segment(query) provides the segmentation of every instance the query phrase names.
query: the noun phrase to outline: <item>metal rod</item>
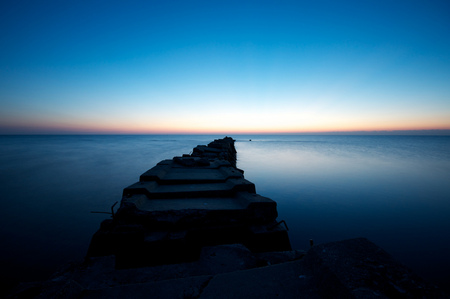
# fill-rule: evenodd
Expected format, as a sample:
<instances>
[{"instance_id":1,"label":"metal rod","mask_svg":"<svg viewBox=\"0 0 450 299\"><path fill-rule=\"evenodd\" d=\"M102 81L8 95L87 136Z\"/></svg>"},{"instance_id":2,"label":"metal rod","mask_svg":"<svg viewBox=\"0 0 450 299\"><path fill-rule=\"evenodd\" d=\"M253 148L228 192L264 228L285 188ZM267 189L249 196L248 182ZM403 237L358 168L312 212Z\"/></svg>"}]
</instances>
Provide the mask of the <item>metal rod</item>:
<instances>
[{"instance_id":1,"label":"metal rod","mask_svg":"<svg viewBox=\"0 0 450 299\"><path fill-rule=\"evenodd\" d=\"M276 223L271 227L269 227L269 230L272 230L273 229L282 223L284 223L286 230L290 230L289 229L285 221L286 220L282 220Z\"/></svg>"}]
</instances>

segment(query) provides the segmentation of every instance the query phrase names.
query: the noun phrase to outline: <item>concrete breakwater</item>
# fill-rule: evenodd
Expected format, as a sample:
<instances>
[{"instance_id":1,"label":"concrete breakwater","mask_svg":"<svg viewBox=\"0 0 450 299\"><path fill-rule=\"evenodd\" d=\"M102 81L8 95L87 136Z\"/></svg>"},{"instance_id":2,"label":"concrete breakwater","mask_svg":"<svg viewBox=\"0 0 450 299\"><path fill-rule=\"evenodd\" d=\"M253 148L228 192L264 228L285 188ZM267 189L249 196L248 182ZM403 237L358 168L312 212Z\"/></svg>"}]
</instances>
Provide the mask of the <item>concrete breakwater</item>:
<instances>
[{"instance_id":1,"label":"concrete breakwater","mask_svg":"<svg viewBox=\"0 0 450 299\"><path fill-rule=\"evenodd\" d=\"M276 221L277 215L276 203L270 199L256 194L255 185L244 178L243 171L236 168L236 152L233 138L226 137L214 141L205 146L200 145L194 148L192 154L163 161L140 176L140 181L124 189L121 204L113 219L103 222L99 231L93 236L87 257L112 255L116 256L116 267L123 268L191 261L199 258L201 247L224 244L242 244L253 252L282 251L292 250L285 225Z\"/></svg>"},{"instance_id":2,"label":"concrete breakwater","mask_svg":"<svg viewBox=\"0 0 450 299\"><path fill-rule=\"evenodd\" d=\"M308 251L292 250L289 239L286 223L278 220L276 201L256 194L255 185L244 178L244 172L236 167L236 151L233 138L227 137L214 141L207 145L199 145L189 154L162 161L139 177L139 181L124 189L119 207L112 218L102 222L99 230L93 235L85 261L68 265L47 281L23 284L13 291L9 298L235 298L449 298L439 289L423 280L406 267L396 261L382 249L365 238L359 238L312 246Z\"/></svg>"}]
</instances>

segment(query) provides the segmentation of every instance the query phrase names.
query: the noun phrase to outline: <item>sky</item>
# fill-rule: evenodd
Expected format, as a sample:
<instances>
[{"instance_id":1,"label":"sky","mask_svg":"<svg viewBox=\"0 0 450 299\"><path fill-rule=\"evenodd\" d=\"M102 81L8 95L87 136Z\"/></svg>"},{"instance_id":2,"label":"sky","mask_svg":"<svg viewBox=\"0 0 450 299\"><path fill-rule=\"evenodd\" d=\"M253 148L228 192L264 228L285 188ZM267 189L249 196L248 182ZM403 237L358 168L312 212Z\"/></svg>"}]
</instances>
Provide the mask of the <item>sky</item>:
<instances>
[{"instance_id":1,"label":"sky","mask_svg":"<svg viewBox=\"0 0 450 299\"><path fill-rule=\"evenodd\" d=\"M0 11L0 134L49 134L72 133L106 134L291 133L414 130L450 130L450 1L391 1L210 1L99 1L95 0L35 1L1 1Z\"/></svg>"}]
</instances>

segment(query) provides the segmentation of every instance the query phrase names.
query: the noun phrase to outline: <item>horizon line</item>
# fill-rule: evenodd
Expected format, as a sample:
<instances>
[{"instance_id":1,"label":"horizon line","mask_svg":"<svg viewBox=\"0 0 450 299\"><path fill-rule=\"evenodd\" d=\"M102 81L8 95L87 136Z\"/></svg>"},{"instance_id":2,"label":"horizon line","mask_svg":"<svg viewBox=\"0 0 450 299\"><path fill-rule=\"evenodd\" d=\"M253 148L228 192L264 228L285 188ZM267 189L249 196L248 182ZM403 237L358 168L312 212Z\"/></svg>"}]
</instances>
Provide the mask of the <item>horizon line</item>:
<instances>
[{"instance_id":1,"label":"horizon line","mask_svg":"<svg viewBox=\"0 0 450 299\"><path fill-rule=\"evenodd\" d=\"M425 129L423 130L367 130L345 131L317 131L307 132L303 131L295 132L226 132L222 131L218 132L147 132L149 133L141 132L105 132L67 131L41 132L6 132L0 133L0 136L19 136L60 135L225 135L300 135L428 135L445 136L450 135L450 129Z\"/></svg>"}]
</instances>

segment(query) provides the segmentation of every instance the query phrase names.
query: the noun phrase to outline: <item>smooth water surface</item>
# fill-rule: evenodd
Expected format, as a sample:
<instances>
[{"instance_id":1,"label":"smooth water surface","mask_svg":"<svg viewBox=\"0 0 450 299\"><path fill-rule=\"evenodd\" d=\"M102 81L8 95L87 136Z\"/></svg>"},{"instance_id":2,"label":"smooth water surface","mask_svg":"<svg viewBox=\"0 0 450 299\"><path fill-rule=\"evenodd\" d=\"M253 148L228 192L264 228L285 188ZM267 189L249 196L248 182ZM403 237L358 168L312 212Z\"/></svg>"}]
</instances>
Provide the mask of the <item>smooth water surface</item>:
<instances>
[{"instance_id":1,"label":"smooth water surface","mask_svg":"<svg viewBox=\"0 0 450 299\"><path fill-rule=\"evenodd\" d=\"M450 280L447 270L450 266L450 240L447 236L450 229L450 136L249 136L235 135L239 167L245 171L245 177L256 185L257 192L278 202L279 220L286 220L293 248L304 249L309 248L309 239L313 239L315 244L362 236L370 239L423 276L441 285ZM140 175L160 161L191 152L193 147L225 136L191 135L149 136L0 136L0 220L0 238L5 241L0 248L1 280L6 281L43 279L64 263L83 258L92 235L108 215L89 213L93 211L108 211L115 201L120 201L123 188L137 181Z\"/></svg>"},{"instance_id":2,"label":"smooth water surface","mask_svg":"<svg viewBox=\"0 0 450 299\"><path fill-rule=\"evenodd\" d=\"M279 218L288 222L292 245L296 248L308 248L308 239L313 239L315 244L357 237L366 237L380 246L420 274L444 287L450 279L448 269L450 265L450 240L449 236L450 226L450 136L262 136L252 138L252 142L245 140L236 144L239 155L238 166L245 170L245 177L256 184L257 192L278 201Z\"/></svg>"}]
</instances>

